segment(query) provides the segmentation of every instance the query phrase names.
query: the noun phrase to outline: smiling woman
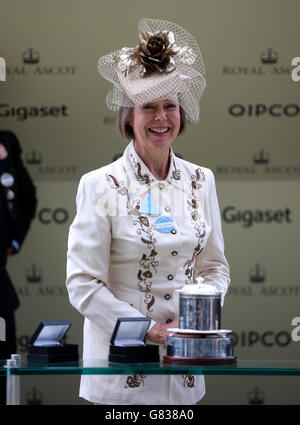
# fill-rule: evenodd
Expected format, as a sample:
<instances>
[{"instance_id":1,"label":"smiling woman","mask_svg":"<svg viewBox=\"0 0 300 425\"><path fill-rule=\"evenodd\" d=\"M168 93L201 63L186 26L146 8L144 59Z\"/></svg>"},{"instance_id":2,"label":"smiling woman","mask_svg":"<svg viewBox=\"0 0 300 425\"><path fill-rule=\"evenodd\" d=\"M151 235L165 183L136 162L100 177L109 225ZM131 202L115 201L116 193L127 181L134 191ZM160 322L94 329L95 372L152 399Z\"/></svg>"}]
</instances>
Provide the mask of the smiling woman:
<instances>
[{"instance_id":1,"label":"smiling woman","mask_svg":"<svg viewBox=\"0 0 300 425\"><path fill-rule=\"evenodd\" d=\"M77 214L70 228L67 261L67 285L70 302L85 317L83 359L107 359L110 339L117 319L121 317L147 317L152 320L145 339L149 342L160 345L160 354L164 355L166 338L169 334L168 329L178 327L178 302L175 291L201 277L204 283L211 283L220 290L223 299L229 284L229 268L225 256L219 209L213 173L208 169L181 159L174 155L171 144L184 131L186 118L193 123L199 122L199 102L205 87L205 68L197 40L183 28L171 22L153 19L142 19L139 23L139 44L134 48L123 48L101 57L98 63L98 72L114 85L106 99L108 109L118 111L117 126L120 135L130 141L122 157L108 165L83 176L79 185L77 197ZM80 396L94 403L109 404L195 404L204 396L205 388L203 376L194 377L190 375L176 376L135 375L131 376L85 376L81 377ZM112 208L108 207L111 200L115 200Z\"/></svg>"}]
</instances>

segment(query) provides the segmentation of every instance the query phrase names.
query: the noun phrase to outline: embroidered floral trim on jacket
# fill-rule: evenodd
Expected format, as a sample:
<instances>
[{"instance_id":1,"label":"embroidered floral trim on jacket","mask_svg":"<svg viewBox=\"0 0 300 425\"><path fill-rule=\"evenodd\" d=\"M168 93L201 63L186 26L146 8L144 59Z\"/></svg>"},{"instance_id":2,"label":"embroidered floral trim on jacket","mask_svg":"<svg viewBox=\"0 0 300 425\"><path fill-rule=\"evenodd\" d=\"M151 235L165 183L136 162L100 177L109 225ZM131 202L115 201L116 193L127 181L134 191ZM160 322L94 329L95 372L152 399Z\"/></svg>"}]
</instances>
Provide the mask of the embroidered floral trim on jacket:
<instances>
[{"instance_id":1,"label":"embroidered floral trim on jacket","mask_svg":"<svg viewBox=\"0 0 300 425\"><path fill-rule=\"evenodd\" d=\"M134 375L132 376L128 376L126 380L126 385L125 383L124 388L137 388L142 384L143 387L144 385L144 379L147 377L144 375Z\"/></svg>"},{"instance_id":2,"label":"embroidered floral trim on jacket","mask_svg":"<svg viewBox=\"0 0 300 425\"><path fill-rule=\"evenodd\" d=\"M193 388L195 387L195 377L192 375L183 375L182 377L184 381L183 380L183 385L184 387Z\"/></svg>"},{"instance_id":3,"label":"embroidered floral trim on jacket","mask_svg":"<svg viewBox=\"0 0 300 425\"><path fill-rule=\"evenodd\" d=\"M134 154L129 155L131 156L134 166L137 170L137 173L135 173L135 176L138 181L142 184L150 185L151 181L154 181L152 180L151 180L148 174L146 174L142 175L141 171L141 167L142 168L140 163L136 161L133 155Z\"/></svg>"},{"instance_id":4,"label":"embroidered floral trim on jacket","mask_svg":"<svg viewBox=\"0 0 300 425\"><path fill-rule=\"evenodd\" d=\"M194 228L196 232L196 236L198 240L197 246L195 247L191 258L186 261L184 265L186 278L185 283L189 284L193 283L193 269L195 260L198 255L202 252L203 248L203 241L206 234L205 228L206 228L205 223L199 222L199 212L198 214L199 202L197 192L201 187L201 182L205 182L205 175L201 168L197 168L195 171L195 174L191 175L191 192L187 199L188 209L190 212L191 217L194 223Z\"/></svg>"},{"instance_id":5,"label":"embroidered floral trim on jacket","mask_svg":"<svg viewBox=\"0 0 300 425\"><path fill-rule=\"evenodd\" d=\"M158 241L153 236L153 226L150 226L148 218L144 216L140 215L137 219L133 221L133 225L138 225L137 233L141 236L141 241L146 245L149 250L151 250L149 255L143 253L142 257L139 263L142 268L143 269L139 269L137 274L138 282L137 286L140 291L145 293L145 297L144 302L147 306L147 316L151 318L151 312L153 311L151 308L155 302L155 297L151 293L151 289L152 283L151 279L153 275L153 272L157 273L157 267L159 263L156 259L157 252L155 248L155 243Z\"/></svg>"},{"instance_id":6,"label":"embroidered floral trim on jacket","mask_svg":"<svg viewBox=\"0 0 300 425\"><path fill-rule=\"evenodd\" d=\"M177 170L175 161L173 158L173 162L174 170L172 172L172 176L174 180L180 180L181 178L181 173L180 169L178 169Z\"/></svg>"},{"instance_id":7,"label":"embroidered floral trim on jacket","mask_svg":"<svg viewBox=\"0 0 300 425\"><path fill-rule=\"evenodd\" d=\"M138 281L137 286L139 290L145 294L144 302L147 306L147 316L151 318L152 307L155 302L155 297L151 293L151 289L152 283L151 279L153 275L153 272L157 273L158 261L155 259L157 254L155 247L156 239L153 235L153 226L151 226L147 217L140 214L139 210L140 206L140 201L130 199L128 191L123 182L119 182L116 177L111 174L107 174L106 178L110 187L118 191L122 195L127 195L127 208L128 214L137 215L137 219L133 220L133 225L138 225L137 234L141 236L141 240L147 247L150 251L150 254L143 253L139 263L142 268L138 269L137 275Z\"/></svg>"}]
</instances>

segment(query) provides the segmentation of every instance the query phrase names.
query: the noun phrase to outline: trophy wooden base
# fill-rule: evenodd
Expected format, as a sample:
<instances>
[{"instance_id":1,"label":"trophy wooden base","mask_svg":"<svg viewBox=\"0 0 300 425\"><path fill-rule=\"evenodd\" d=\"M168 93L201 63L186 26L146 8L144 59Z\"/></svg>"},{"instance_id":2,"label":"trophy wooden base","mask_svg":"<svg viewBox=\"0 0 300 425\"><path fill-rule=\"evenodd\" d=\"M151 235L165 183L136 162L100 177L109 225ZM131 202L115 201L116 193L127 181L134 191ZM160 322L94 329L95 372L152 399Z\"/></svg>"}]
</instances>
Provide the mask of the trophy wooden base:
<instances>
[{"instance_id":1,"label":"trophy wooden base","mask_svg":"<svg viewBox=\"0 0 300 425\"><path fill-rule=\"evenodd\" d=\"M169 356L167 355L163 357L163 362L167 364L182 365L216 365L235 364L237 360L235 356L231 357L216 358L212 358L190 357L181 357Z\"/></svg>"}]
</instances>

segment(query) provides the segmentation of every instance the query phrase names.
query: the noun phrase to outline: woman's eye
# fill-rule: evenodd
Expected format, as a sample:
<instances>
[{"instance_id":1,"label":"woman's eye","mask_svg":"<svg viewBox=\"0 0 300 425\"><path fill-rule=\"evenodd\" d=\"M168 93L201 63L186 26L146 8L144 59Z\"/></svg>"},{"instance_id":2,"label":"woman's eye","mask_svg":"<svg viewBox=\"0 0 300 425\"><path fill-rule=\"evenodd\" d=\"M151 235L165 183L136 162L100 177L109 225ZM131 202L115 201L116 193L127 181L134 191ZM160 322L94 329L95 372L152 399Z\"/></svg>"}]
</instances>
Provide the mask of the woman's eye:
<instances>
[{"instance_id":1,"label":"woman's eye","mask_svg":"<svg viewBox=\"0 0 300 425\"><path fill-rule=\"evenodd\" d=\"M143 109L150 109L154 107L151 105L145 105L144 104Z\"/></svg>"},{"instance_id":2,"label":"woman's eye","mask_svg":"<svg viewBox=\"0 0 300 425\"><path fill-rule=\"evenodd\" d=\"M168 103L167 108L172 109L172 108L176 108L176 105L174 104L169 104Z\"/></svg>"}]
</instances>

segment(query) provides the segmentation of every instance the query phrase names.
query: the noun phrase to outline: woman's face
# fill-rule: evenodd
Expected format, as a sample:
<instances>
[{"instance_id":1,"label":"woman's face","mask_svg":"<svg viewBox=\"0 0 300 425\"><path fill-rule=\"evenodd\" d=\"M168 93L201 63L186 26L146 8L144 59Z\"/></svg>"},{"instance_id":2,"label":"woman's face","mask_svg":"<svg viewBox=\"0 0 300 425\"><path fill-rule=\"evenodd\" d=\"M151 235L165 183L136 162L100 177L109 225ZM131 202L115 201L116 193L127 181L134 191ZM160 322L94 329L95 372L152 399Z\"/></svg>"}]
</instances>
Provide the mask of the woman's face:
<instances>
[{"instance_id":1,"label":"woman's face","mask_svg":"<svg viewBox=\"0 0 300 425\"><path fill-rule=\"evenodd\" d=\"M130 118L129 122L133 129L134 135L134 139L141 153L146 153L155 150L164 150L169 147L177 136L180 128L180 109L178 100L176 96L167 99L163 99L151 102L139 107L134 107Z\"/></svg>"}]
</instances>

